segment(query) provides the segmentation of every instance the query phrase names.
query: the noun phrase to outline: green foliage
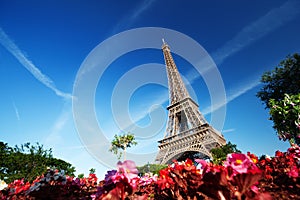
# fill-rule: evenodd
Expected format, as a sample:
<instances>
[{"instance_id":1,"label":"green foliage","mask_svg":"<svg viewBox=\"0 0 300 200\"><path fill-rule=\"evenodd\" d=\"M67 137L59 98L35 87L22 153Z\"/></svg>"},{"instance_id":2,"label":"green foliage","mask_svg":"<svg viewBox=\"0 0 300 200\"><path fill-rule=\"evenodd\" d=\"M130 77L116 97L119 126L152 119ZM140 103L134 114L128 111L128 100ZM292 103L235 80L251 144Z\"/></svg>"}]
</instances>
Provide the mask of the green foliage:
<instances>
[{"instance_id":1,"label":"green foliage","mask_svg":"<svg viewBox=\"0 0 300 200\"><path fill-rule=\"evenodd\" d=\"M139 167L137 167L137 168L139 172L140 173L142 174L149 173L149 172L153 174L159 174L159 171L162 169L164 169L168 167L168 165L154 164L146 164L146 165Z\"/></svg>"},{"instance_id":2,"label":"green foliage","mask_svg":"<svg viewBox=\"0 0 300 200\"><path fill-rule=\"evenodd\" d=\"M92 168L89 170L89 174L95 174L96 170L97 169Z\"/></svg>"},{"instance_id":3,"label":"green foliage","mask_svg":"<svg viewBox=\"0 0 300 200\"><path fill-rule=\"evenodd\" d=\"M121 149L123 150L124 158L125 161L126 159L126 149L132 146L133 145L137 145L137 142L135 140L135 136L133 134L127 133L129 134L119 135L121 136L115 135L114 138L111 143L111 148L108 150L110 151L117 155L118 159L120 159L122 155L122 152L118 151Z\"/></svg>"},{"instance_id":4,"label":"green foliage","mask_svg":"<svg viewBox=\"0 0 300 200\"><path fill-rule=\"evenodd\" d=\"M287 140L291 143L300 143L299 132L299 117L300 119L299 110L300 78L300 55L296 53L295 55L289 56L278 65L274 70L266 72L263 75L261 81L264 85L257 95L265 104L268 109L270 109L270 118L273 122L274 126L273 126L277 133L280 139Z\"/></svg>"},{"instance_id":5,"label":"green foliage","mask_svg":"<svg viewBox=\"0 0 300 200\"><path fill-rule=\"evenodd\" d=\"M54 157L47 159L46 162L47 166L53 169L64 170L65 174L69 175L70 176L74 176L74 172L76 171L74 166L71 166L73 165L61 159L53 158Z\"/></svg>"},{"instance_id":6,"label":"green foliage","mask_svg":"<svg viewBox=\"0 0 300 200\"><path fill-rule=\"evenodd\" d=\"M80 174L78 174L77 177L81 179L82 178L84 178L84 174L82 173Z\"/></svg>"},{"instance_id":7,"label":"green foliage","mask_svg":"<svg viewBox=\"0 0 300 200\"><path fill-rule=\"evenodd\" d=\"M47 150L44 149L43 146L38 143L35 145L30 145L30 143L26 143L21 145L22 146L9 147L7 143L0 142L0 179L4 180L8 183L14 180L24 178L24 180L30 182L34 180L38 176L46 172L48 167L57 168L55 169L63 170L70 175L74 175L75 169L71 164L64 161L60 159L53 158L51 149Z\"/></svg>"},{"instance_id":8,"label":"green foliage","mask_svg":"<svg viewBox=\"0 0 300 200\"><path fill-rule=\"evenodd\" d=\"M272 107L269 105L270 99L274 99L276 101L280 101L284 99L284 94L290 94L288 95L296 94L300 94L300 55L296 53L295 55L289 56L284 60L280 62L280 63L274 70L266 72L262 75L261 81L264 85L261 90L257 93L257 97L259 97L265 104L267 108Z\"/></svg>"},{"instance_id":9,"label":"green foliage","mask_svg":"<svg viewBox=\"0 0 300 200\"><path fill-rule=\"evenodd\" d=\"M271 99L269 103L270 105L270 110L271 120L273 121L274 125L274 129L276 130L279 137L281 139L290 141L291 145L293 143L300 145L300 93L296 95L291 95L285 94L285 96L283 100L279 101L273 100L275 99Z\"/></svg>"},{"instance_id":10,"label":"green foliage","mask_svg":"<svg viewBox=\"0 0 300 200\"><path fill-rule=\"evenodd\" d=\"M213 161L211 161L215 164L222 165L223 161L225 161L227 156L227 154L234 153L241 153L241 151L237 149L237 145L233 144L230 142L229 142L225 145L220 147L214 148L211 151L211 155L212 153Z\"/></svg>"}]
</instances>

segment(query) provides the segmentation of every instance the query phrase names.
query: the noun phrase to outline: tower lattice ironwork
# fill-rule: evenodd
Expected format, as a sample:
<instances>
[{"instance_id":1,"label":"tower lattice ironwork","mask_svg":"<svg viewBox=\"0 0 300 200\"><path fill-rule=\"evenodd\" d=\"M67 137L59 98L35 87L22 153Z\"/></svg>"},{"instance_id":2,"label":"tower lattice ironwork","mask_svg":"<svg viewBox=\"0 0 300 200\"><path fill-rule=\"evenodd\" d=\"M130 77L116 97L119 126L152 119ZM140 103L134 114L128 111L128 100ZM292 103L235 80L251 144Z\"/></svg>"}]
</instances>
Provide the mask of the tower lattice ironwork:
<instances>
[{"instance_id":1,"label":"tower lattice ironwork","mask_svg":"<svg viewBox=\"0 0 300 200\"><path fill-rule=\"evenodd\" d=\"M176 65L171 54L170 48L163 39L162 48L165 62L168 79L169 93L169 98L170 106L167 107L168 113L168 120L166 132L164 138L158 142L159 151L156 158L156 162L160 164L168 164L172 162L172 160L180 158L185 152L198 152L201 157L211 157L210 150L218 146L225 145L226 141L223 136L219 132L209 125L199 110L199 106L197 104L190 96L181 78Z\"/></svg>"}]
</instances>

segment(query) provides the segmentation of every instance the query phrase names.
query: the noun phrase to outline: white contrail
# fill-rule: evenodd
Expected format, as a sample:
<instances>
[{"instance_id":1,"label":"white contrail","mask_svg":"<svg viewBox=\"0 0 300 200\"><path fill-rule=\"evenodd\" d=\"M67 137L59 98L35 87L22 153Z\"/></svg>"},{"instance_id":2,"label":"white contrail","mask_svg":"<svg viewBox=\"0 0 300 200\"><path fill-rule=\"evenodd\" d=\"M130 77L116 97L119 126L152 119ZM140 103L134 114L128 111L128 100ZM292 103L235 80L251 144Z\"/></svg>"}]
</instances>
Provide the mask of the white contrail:
<instances>
[{"instance_id":1,"label":"white contrail","mask_svg":"<svg viewBox=\"0 0 300 200\"><path fill-rule=\"evenodd\" d=\"M259 80L260 79L254 79L253 81L237 89L231 94L229 94L227 98L227 102L230 102L234 100L240 96L246 93L250 90L254 88L260 84L261 84Z\"/></svg>"},{"instance_id":2,"label":"white contrail","mask_svg":"<svg viewBox=\"0 0 300 200\"><path fill-rule=\"evenodd\" d=\"M216 105L212 108L214 108L212 111L210 106L202 110L203 115L209 114L217 110L227 104L244 94L251 90L260 84L259 79L255 79L249 83L246 84L234 90L231 94L227 94L226 102L225 102L222 104Z\"/></svg>"},{"instance_id":3,"label":"white contrail","mask_svg":"<svg viewBox=\"0 0 300 200\"><path fill-rule=\"evenodd\" d=\"M151 5L156 1L154 0L146 0L139 6L138 10L137 8L130 17L129 20L133 21L131 23L135 20L144 12L151 7Z\"/></svg>"},{"instance_id":4,"label":"white contrail","mask_svg":"<svg viewBox=\"0 0 300 200\"><path fill-rule=\"evenodd\" d=\"M239 32L237 34L234 38L230 40L222 47L215 52L212 56L217 64L221 63L228 57L241 50L259 39L285 24L285 23L294 19L300 12L300 1L287 1L279 7L271 10L265 15L244 28Z\"/></svg>"},{"instance_id":5,"label":"white contrail","mask_svg":"<svg viewBox=\"0 0 300 200\"><path fill-rule=\"evenodd\" d=\"M56 95L63 97L67 99L69 99L73 96L71 94L65 93L56 88L56 87L52 80L41 72L22 52L18 47L0 27L0 42L16 59L33 75L36 79L56 93Z\"/></svg>"},{"instance_id":6,"label":"white contrail","mask_svg":"<svg viewBox=\"0 0 300 200\"><path fill-rule=\"evenodd\" d=\"M18 122L19 120L20 122L20 117L19 112L14 102L13 101L13 105Z\"/></svg>"},{"instance_id":7,"label":"white contrail","mask_svg":"<svg viewBox=\"0 0 300 200\"><path fill-rule=\"evenodd\" d=\"M64 107L60 114L57 118L51 129L51 131L48 136L44 139L44 144L49 146L53 148L60 145L63 145L64 141L63 134L63 130L72 117L71 107L67 102L64 106Z\"/></svg>"},{"instance_id":8,"label":"white contrail","mask_svg":"<svg viewBox=\"0 0 300 200\"><path fill-rule=\"evenodd\" d=\"M128 16L124 16L117 24L113 29L112 34L114 34L119 31L123 26L123 28L128 27L134 23L140 16L141 15L151 7L156 0L145 0L135 8L133 12L129 15Z\"/></svg>"},{"instance_id":9,"label":"white contrail","mask_svg":"<svg viewBox=\"0 0 300 200\"><path fill-rule=\"evenodd\" d=\"M222 130L222 133L226 133L233 132L236 130L233 128L229 129Z\"/></svg>"}]
</instances>

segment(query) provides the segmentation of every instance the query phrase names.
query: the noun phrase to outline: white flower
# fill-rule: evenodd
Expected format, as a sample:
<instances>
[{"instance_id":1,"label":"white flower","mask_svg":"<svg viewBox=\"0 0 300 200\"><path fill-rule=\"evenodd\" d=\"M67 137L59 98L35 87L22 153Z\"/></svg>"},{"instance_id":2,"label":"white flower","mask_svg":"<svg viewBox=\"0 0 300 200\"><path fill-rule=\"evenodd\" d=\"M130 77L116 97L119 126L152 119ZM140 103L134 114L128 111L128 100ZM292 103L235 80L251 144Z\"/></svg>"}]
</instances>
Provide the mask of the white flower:
<instances>
[{"instance_id":1,"label":"white flower","mask_svg":"<svg viewBox=\"0 0 300 200\"><path fill-rule=\"evenodd\" d=\"M265 158L271 159L271 156L267 155L265 155Z\"/></svg>"},{"instance_id":2,"label":"white flower","mask_svg":"<svg viewBox=\"0 0 300 200\"><path fill-rule=\"evenodd\" d=\"M2 190L6 188L8 186L4 181L0 180L0 190Z\"/></svg>"}]
</instances>

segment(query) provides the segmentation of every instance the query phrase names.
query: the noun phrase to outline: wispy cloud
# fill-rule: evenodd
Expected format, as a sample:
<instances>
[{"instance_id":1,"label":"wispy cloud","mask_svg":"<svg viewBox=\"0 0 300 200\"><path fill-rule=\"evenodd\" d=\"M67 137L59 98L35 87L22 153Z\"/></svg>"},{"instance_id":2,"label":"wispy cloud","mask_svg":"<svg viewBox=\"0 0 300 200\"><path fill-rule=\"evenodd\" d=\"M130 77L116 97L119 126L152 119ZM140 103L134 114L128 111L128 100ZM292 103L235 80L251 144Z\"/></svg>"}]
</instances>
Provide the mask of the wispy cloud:
<instances>
[{"instance_id":1,"label":"wispy cloud","mask_svg":"<svg viewBox=\"0 0 300 200\"><path fill-rule=\"evenodd\" d=\"M53 125L51 129L51 131L45 139L44 143L52 147L61 145L62 144L63 144L64 139L62 135L62 131L66 126L67 123L72 119L72 115L71 106L67 104L60 114L57 118Z\"/></svg>"},{"instance_id":2,"label":"wispy cloud","mask_svg":"<svg viewBox=\"0 0 300 200\"><path fill-rule=\"evenodd\" d=\"M138 107L139 112L135 111L136 112L132 113L133 119L134 121L138 121L145 117L145 115L149 114L149 108L152 108L153 111L156 107L154 107L152 106L159 105L163 104L168 101L168 95L167 91L164 90L164 91L157 95L155 96L157 97L153 98L153 101L143 101L143 102L142 106Z\"/></svg>"},{"instance_id":3,"label":"wispy cloud","mask_svg":"<svg viewBox=\"0 0 300 200\"><path fill-rule=\"evenodd\" d=\"M16 116L17 120L20 121L20 117L18 109L15 104L15 102L13 102L13 105Z\"/></svg>"},{"instance_id":4,"label":"wispy cloud","mask_svg":"<svg viewBox=\"0 0 300 200\"><path fill-rule=\"evenodd\" d=\"M135 11L129 18L129 21L132 22L138 18L141 14L151 7L151 5L156 1L154 0L145 0L145 2L144 0Z\"/></svg>"},{"instance_id":5,"label":"wispy cloud","mask_svg":"<svg viewBox=\"0 0 300 200\"><path fill-rule=\"evenodd\" d=\"M210 106L206 108L203 109L202 113L205 115L213 112L217 110L231 102L239 97L244 94L251 90L260 84L260 82L258 78L254 78L253 80L241 86L227 92L227 95L226 102L221 103L223 104L216 105L213 107L213 111L212 108Z\"/></svg>"},{"instance_id":6,"label":"wispy cloud","mask_svg":"<svg viewBox=\"0 0 300 200\"><path fill-rule=\"evenodd\" d=\"M145 0L135 7L133 12L128 15L123 17L117 24L113 29L112 34L114 34L121 30L122 29L128 27L134 23L139 17L151 7L156 0Z\"/></svg>"},{"instance_id":7,"label":"wispy cloud","mask_svg":"<svg viewBox=\"0 0 300 200\"><path fill-rule=\"evenodd\" d=\"M50 89L55 92L55 94L64 98L69 99L73 96L69 93L65 93L56 88L56 87L53 81L39 70L32 62L32 61L27 58L24 54L18 47L9 37L3 30L0 26L0 42L16 59L40 82Z\"/></svg>"},{"instance_id":8,"label":"wispy cloud","mask_svg":"<svg viewBox=\"0 0 300 200\"><path fill-rule=\"evenodd\" d=\"M145 100L141 106L136 106L132 113L130 113L130 114L132 117L132 121L128 119L128 123L126 123L122 122L122 127L119 127L123 130L121 131L129 132L134 131L133 126L134 128L134 124L135 124L146 117L152 112L153 112L160 107L158 106L161 105L167 102L168 100L168 94L166 91L151 97L153 97L151 100L147 101ZM119 116L118 119L123 119L127 118L129 114L128 115L127 111L126 113L118 113ZM157 119L152 119L155 120ZM151 107L151 111L150 109Z\"/></svg>"},{"instance_id":9,"label":"wispy cloud","mask_svg":"<svg viewBox=\"0 0 300 200\"><path fill-rule=\"evenodd\" d=\"M256 78L250 82L246 84L241 86L242 87L237 88L231 92L229 90L229 93L227 97L227 103L228 103L234 100L244 94L251 90L260 84L259 78Z\"/></svg>"},{"instance_id":10,"label":"wispy cloud","mask_svg":"<svg viewBox=\"0 0 300 200\"><path fill-rule=\"evenodd\" d=\"M300 1L296 0L292 0L286 2L279 7L271 10L268 13L244 28L239 32L237 34L234 38L230 40L222 47L215 52L212 56L217 64L221 63L228 57L239 51L256 41L277 29L289 21L293 20L300 12Z\"/></svg>"},{"instance_id":11,"label":"wispy cloud","mask_svg":"<svg viewBox=\"0 0 300 200\"><path fill-rule=\"evenodd\" d=\"M233 132L236 130L233 128L229 129L222 130L222 133L226 133Z\"/></svg>"}]
</instances>

